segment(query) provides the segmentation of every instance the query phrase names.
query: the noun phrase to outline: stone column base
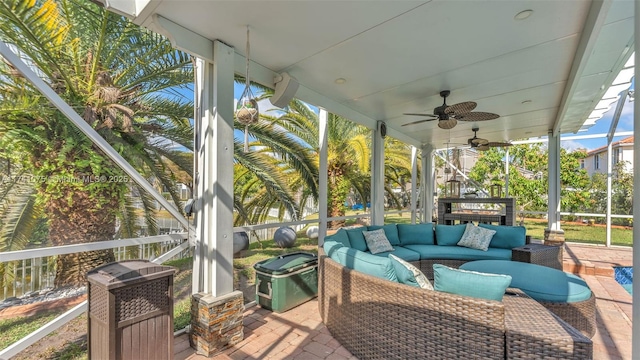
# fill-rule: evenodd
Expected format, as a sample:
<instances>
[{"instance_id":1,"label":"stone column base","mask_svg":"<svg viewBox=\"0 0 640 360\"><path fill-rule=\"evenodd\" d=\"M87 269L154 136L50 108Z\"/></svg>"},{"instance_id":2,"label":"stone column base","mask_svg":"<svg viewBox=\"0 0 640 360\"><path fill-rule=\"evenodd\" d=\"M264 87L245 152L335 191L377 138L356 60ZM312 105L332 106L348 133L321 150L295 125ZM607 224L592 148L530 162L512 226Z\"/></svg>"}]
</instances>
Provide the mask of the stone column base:
<instances>
[{"instance_id":1,"label":"stone column base","mask_svg":"<svg viewBox=\"0 0 640 360\"><path fill-rule=\"evenodd\" d=\"M544 244L547 245L551 245L560 246L564 245L565 241L564 231L560 230L545 228L544 233Z\"/></svg>"},{"instance_id":2,"label":"stone column base","mask_svg":"<svg viewBox=\"0 0 640 360\"><path fill-rule=\"evenodd\" d=\"M190 346L196 350L197 354L209 357L243 340L243 316L244 308L243 293L240 291L235 291L229 294L218 297L215 297L210 294L200 293L192 295L191 306L191 321Z\"/></svg>"}]
</instances>

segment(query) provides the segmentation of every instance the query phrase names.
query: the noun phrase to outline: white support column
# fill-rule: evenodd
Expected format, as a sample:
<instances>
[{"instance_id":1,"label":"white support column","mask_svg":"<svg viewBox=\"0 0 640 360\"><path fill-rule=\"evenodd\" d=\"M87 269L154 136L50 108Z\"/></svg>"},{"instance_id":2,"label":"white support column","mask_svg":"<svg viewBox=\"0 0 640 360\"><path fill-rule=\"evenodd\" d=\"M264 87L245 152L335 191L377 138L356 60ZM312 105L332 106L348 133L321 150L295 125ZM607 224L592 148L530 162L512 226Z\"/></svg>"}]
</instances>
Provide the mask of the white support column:
<instances>
[{"instance_id":1,"label":"white support column","mask_svg":"<svg viewBox=\"0 0 640 360\"><path fill-rule=\"evenodd\" d=\"M636 296L632 298L632 359L640 359L640 296ZM640 226L633 226L633 233L633 267L640 270ZM636 100L634 103L634 138L640 139L640 101ZM634 10L634 34L640 34L640 3L636 0ZM634 191L633 196L633 214L640 214L640 191ZM640 166L634 166L634 189L640 189ZM634 164L640 164L640 142L634 142L633 148L634 150ZM640 64L640 41L634 41L635 59L635 64ZM633 281L633 287L640 290L640 276L636 276ZM635 244L638 239L639 244Z\"/></svg>"},{"instance_id":2,"label":"white support column","mask_svg":"<svg viewBox=\"0 0 640 360\"><path fill-rule=\"evenodd\" d=\"M505 162L505 198L509 198L509 175L510 155L509 148L506 149Z\"/></svg>"},{"instance_id":3,"label":"white support column","mask_svg":"<svg viewBox=\"0 0 640 360\"><path fill-rule=\"evenodd\" d=\"M214 44L214 64L199 60L203 69L198 74L202 82L200 99L201 119L200 127L197 131L200 139L196 154L199 166L196 179L199 197L196 203L196 232L199 237L195 253L194 274L199 271L200 277L193 289L193 293L207 293L217 297L231 293L233 289L233 173L234 147L233 120L234 60L234 49L216 40Z\"/></svg>"},{"instance_id":4,"label":"white support column","mask_svg":"<svg viewBox=\"0 0 640 360\"><path fill-rule=\"evenodd\" d=\"M560 224L560 141L560 134L555 135L549 130L548 139L548 223L548 227L545 231L545 242L551 243L564 241L564 233L561 229Z\"/></svg>"},{"instance_id":5,"label":"white support column","mask_svg":"<svg viewBox=\"0 0 640 360\"><path fill-rule=\"evenodd\" d=\"M418 185L417 178L418 169L417 158L417 149L414 145L411 148L411 167L412 165L411 174L411 204L410 202L411 210L411 223L414 224L416 223L416 216L418 188L417 183Z\"/></svg>"},{"instance_id":6,"label":"white support column","mask_svg":"<svg viewBox=\"0 0 640 360\"><path fill-rule=\"evenodd\" d=\"M385 156L384 149L384 139L381 135L378 124L377 128L372 130L372 136L373 152L371 172L371 225L384 225L384 183L385 179L384 174L385 165L384 160Z\"/></svg>"},{"instance_id":7,"label":"white support column","mask_svg":"<svg viewBox=\"0 0 640 360\"><path fill-rule=\"evenodd\" d=\"M319 203L319 232L318 245L322 246L324 239L327 233L328 194L328 122L328 115L326 110L320 107L319 112L319 191L318 199Z\"/></svg>"},{"instance_id":8,"label":"white support column","mask_svg":"<svg viewBox=\"0 0 640 360\"><path fill-rule=\"evenodd\" d=\"M433 147L430 143L426 145L423 145L422 151L423 169L423 174L425 174L424 202L423 209L424 209L423 218L424 223L432 222L433 218L434 190L435 181L434 172L434 166Z\"/></svg>"},{"instance_id":9,"label":"white support column","mask_svg":"<svg viewBox=\"0 0 640 360\"><path fill-rule=\"evenodd\" d=\"M613 160L612 153L612 143L610 140L607 145L607 192L606 215L606 246L609 247L611 246L611 210L612 202L611 204L612 184Z\"/></svg>"}]
</instances>

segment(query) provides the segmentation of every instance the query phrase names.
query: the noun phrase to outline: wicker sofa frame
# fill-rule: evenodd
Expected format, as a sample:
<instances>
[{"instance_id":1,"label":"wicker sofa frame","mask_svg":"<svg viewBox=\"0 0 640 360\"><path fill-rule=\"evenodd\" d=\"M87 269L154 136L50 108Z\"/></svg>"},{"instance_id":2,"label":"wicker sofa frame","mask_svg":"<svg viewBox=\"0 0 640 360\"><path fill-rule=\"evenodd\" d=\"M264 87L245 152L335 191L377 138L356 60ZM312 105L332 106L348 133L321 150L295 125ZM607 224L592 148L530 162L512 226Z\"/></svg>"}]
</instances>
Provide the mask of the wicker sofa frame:
<instances>
[{"instance_id":1,"label":"wicker sofa frame","mask_svg":"<svg viewBox=\"0 0 640 360\"><path fill-rule=\"evenodd\" d=\"M503 302L479 299L434 291L427 291L375 277L347 268L321 254L319 268L319 311L324 323L333 336L355 356L362 359L439 359L453 358L476 359L507 359L512 358L545 359L550 357L572 359L592 359L592 341L534 300L529 298L518 289L509 289L514 295L505 295Z\"/></svg>"}]
</instances>

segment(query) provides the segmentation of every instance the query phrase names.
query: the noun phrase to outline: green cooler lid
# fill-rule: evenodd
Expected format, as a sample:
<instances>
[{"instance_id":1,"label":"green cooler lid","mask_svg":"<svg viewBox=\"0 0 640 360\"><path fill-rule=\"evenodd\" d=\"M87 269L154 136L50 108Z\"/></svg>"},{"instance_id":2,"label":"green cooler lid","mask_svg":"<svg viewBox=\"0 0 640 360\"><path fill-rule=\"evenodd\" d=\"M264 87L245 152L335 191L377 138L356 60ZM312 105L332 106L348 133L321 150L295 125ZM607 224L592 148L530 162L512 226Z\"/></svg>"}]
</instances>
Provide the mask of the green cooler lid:
<instances>
[{"instance_id":1,"label":"green cooler lid","mask_svg":"<svg viewBox=\"0 0 640 360\"><path fill-rule=\"evenodd\" d=\"M312 253L300 252L296 252L294 253L286 254L268 259L257 263L253 266L257 270L272 274L282 274L317 264L317 255Z\"/></svg>"}]
</instances>

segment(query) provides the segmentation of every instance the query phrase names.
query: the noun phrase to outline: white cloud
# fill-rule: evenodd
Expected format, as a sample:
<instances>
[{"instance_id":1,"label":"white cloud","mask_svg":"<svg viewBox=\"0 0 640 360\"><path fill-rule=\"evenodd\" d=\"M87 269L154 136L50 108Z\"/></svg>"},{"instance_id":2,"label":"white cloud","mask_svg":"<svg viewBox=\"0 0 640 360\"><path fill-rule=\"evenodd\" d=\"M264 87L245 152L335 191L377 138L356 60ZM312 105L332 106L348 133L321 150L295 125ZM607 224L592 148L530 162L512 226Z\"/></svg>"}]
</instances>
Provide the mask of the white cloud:
<instances>
[{"instance_id":1,"label":"white cloud","mask_svg":"<svg viewBox=\"0 0 640 360\"><path fill-rule=\"evenodd\" d=\"M577 141L571 140L562 140L561 143L561 147L571 152L581 148L584 149L587 147Z\"/></svg>"}]
</instances>

